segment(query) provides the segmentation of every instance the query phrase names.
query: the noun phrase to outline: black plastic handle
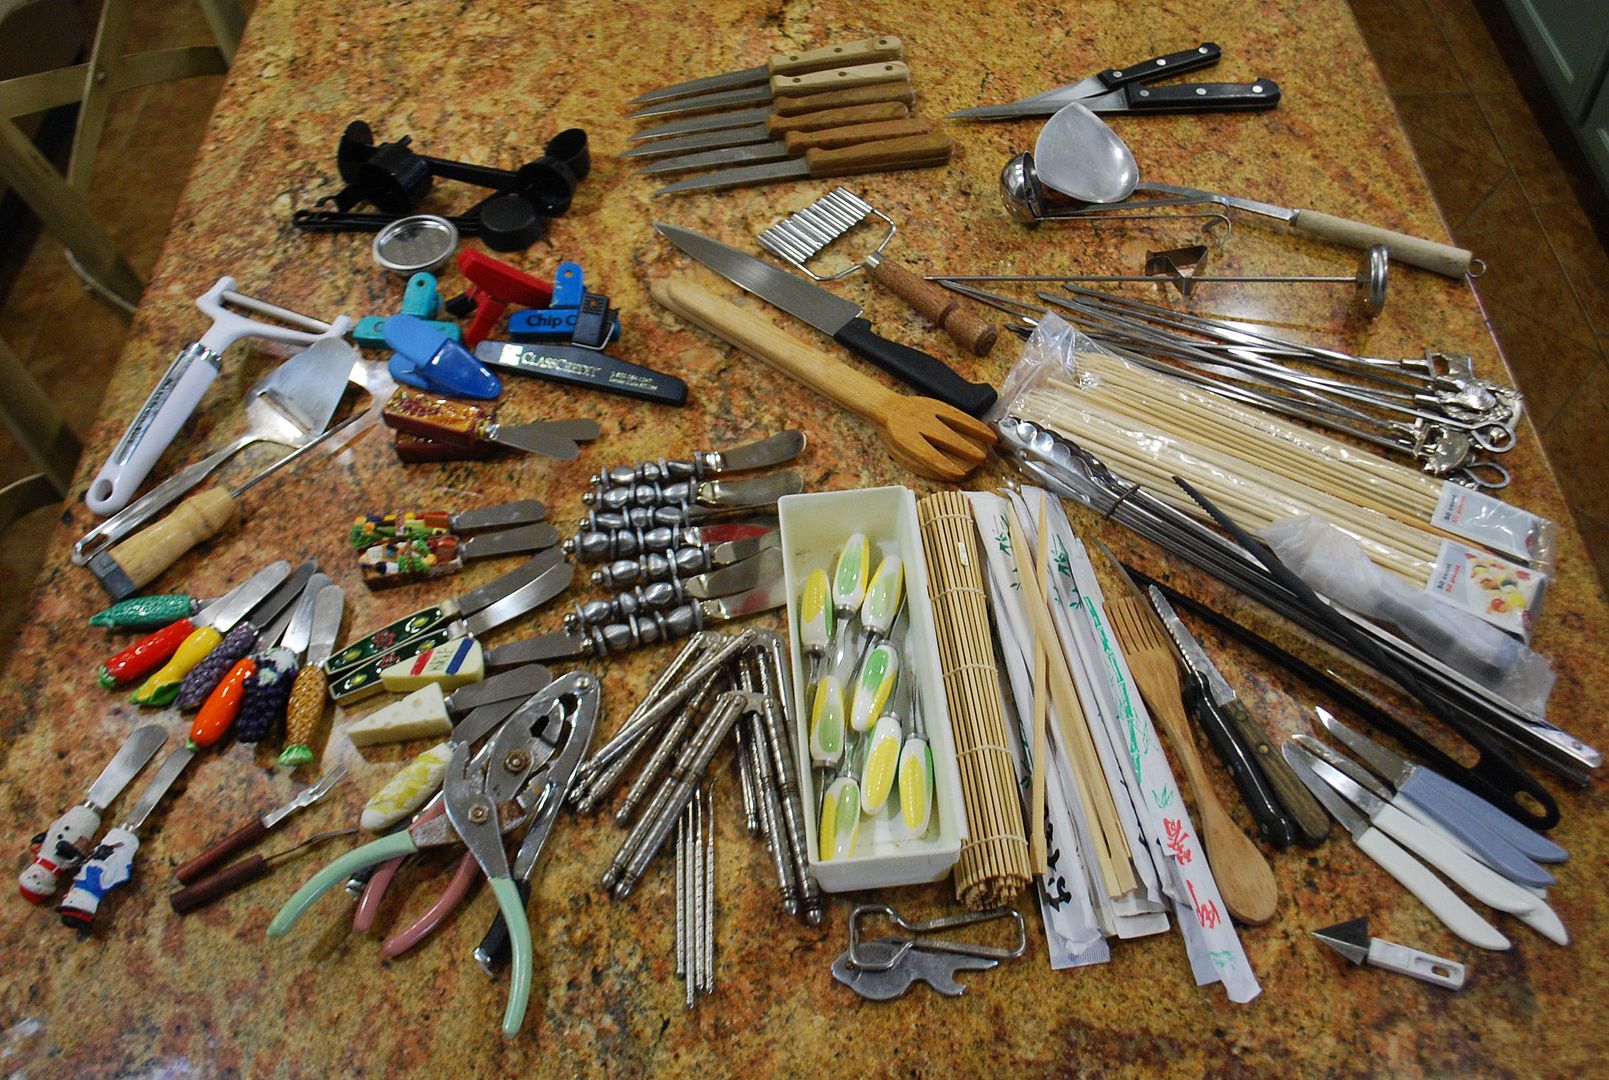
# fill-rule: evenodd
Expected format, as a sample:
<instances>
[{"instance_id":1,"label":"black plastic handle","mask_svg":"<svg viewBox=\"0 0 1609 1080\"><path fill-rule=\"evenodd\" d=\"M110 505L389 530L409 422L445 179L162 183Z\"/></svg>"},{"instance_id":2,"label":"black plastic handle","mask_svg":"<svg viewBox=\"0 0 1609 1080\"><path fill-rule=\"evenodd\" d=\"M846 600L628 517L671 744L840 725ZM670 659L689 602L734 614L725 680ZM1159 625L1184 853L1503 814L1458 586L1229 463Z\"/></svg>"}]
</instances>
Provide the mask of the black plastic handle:
<instances>
[{"instance_id":1,"label":"black plastic handle","mask_svg":"<svg viewBox=\"0 0 1609 1080\"><path fill-rule=\"evenodd\" d=\"M1130 112L1152 114L1260 110L1273 108L1280 102L1281 88L1271 80L1261 79L1249 84L1219 83L1191 83L1158 87L1146 86L1128 86L1123 93Z\"/></svg>"},{"instance_id":2,"label":"black plastic handle","mask_svg":"<svg viewBox=\"0 0 1609 1080\"><path fill-rule=\"evenodd\" d=\"M942 401L974 417L980 416L992 408L997 399L997 390L988 384L969 382L937 358L925 352L891 341L876 334L865 318L851 319L833 335L834 339L879 368L925 395Z\"/></svg>"},{"instance_id":3,"label":"black plastic handle","mask_svg":"<svg viewBox=\"0 0 1609 1080\"><path fill-rule=\"evenodd\" d=\"M1194 680L1185 683L1184 702L1207 736L1234 781L1243 801L1252 814L1262 838L1277 850L1287 849L1295 839L1296 828L1284 812L1256 763L1254 750L1242 744L1230 726Z\"/></svg>"},{"instance_id":4,"label":"black plastic handle","mask_svg":"<svg viewBox=\"0 0 1609 1080\"><path fill-rule=\"evenodd\" d=\"M1098 74L1097 78L1110 90L1137 83L1153 81L1215 65L1221 58L1223 49L1215 43L1205 42L1195 48L1145 60L1127 67L1108 69Z\"/></svg>"},{"instance_id":5,"label":"black plastic handle","mask_svg":"<svg viewBox=\"0 0 1609 1080\"><path fill-rule=\"evenodd\" d=\"M474 956L482 968L490 975L506 964L510 954L510 947L506 923L500 911L487 933L474 951ZM528 904L531 888L529 881L519 880L514 882L521 898L522 905Z\"/></svg>"}]
</instances>

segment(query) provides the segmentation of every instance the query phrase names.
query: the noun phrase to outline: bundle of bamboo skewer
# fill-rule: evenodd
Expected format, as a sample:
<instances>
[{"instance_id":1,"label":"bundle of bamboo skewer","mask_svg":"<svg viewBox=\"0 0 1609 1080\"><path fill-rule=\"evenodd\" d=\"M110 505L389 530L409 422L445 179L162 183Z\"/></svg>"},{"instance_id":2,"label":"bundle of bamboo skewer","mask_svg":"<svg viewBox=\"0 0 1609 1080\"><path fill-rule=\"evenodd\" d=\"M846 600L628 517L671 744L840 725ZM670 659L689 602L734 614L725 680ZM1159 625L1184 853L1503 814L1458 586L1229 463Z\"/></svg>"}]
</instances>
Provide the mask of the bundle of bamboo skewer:
<instances>
[{"instance_id":1,"label":"bundle of bamboo skewer","mask_svg":"<svg viewBox=\"0 0 1609 1080\"><path fill-rule=\"evenodd\" d=\"M1090 378L1052 379L1021 397L1012 412L1075 438L1128 478L1188 513L1200 515L1200 509L1170 481L1180 474L1248 525L1259 528L1281 518L1309 514L1323 518L1357 539L1373 561L1419 586L1429 581L1445 534L1427 524L1434 504L1415 473L1313 433L1290 428L1208 395L1200 394L1102 354L1081 353L1078 361Z\"/></svg>"},{"instance_id":2,"label":"bundle of bamboo skewer","mask_svg":"<svg viewBox=\"0 0 1609 1080\"><path fill-rule=\"evenodd\" d=\"M1029 850L1017 789L1014 759L1007 741L1006 722L993 649L987 596L982 576L983 563L970 502L961 492L942 492L918 501L918 511L928 567L943 679L956 749L969 831L954 872L957 899L977 911L1013 900L1030 882Z\"/></svg>"}]
</instances>

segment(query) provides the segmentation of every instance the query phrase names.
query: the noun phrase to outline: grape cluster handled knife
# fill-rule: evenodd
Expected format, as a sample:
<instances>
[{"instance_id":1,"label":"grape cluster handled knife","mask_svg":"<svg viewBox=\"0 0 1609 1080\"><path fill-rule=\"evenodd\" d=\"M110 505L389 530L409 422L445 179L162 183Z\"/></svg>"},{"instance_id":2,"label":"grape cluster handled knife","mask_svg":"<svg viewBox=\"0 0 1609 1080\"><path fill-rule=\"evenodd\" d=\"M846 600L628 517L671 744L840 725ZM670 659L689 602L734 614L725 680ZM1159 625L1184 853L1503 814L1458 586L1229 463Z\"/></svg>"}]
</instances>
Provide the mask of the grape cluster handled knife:
<instances>
[{"instance_id":1,"label":"grape cluster handled knife","mask_svg":"<svg viewBox=\"0 0 1609 1080\"><path fill-rule=\"evenodd\" d=\"M800 319L924 395L935 398L976 417L988 411L998 398L994 386L968 381L936 357L877 335L856 305L799 276L781 270L743 252L691 230L663 223L655 223L655 229L681 251L748 291Z\"/></svg>"}]
</instances>

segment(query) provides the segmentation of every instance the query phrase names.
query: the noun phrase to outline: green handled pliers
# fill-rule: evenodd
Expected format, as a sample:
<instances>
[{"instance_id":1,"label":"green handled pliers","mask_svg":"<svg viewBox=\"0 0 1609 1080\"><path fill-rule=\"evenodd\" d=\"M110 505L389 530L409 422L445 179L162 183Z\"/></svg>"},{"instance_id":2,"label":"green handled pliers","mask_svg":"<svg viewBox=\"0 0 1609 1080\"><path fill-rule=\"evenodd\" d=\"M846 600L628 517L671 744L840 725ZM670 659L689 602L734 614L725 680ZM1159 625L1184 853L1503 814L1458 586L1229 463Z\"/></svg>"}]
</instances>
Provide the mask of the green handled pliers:
<instances>
[{"instance_id":1,"label":"green handled pliers","mask_svg":"<svg viewBox=\"0 0 1609 1080\"><path fill-rule=\"evenodd\" d=\"M543 736L549 723L562 723L562 703L584 689L595 693L596 678L580 670L559 678L504 720L483 724L461 723L451 736L452 753L444 783L444 815L421 815L407 830L380 838L346 854L318 872L291 897L268 926L268 938L282 937L317 899L364 868L434 846L463 842L489 880L508 932L512 955L510 995L502 1023L504 1035L511 1038L520 1030L528 1004L533 968L530 929L522 896L514 881L503 840L504 834L526 825L538 808L552 751L551 735ZM472 754L475 743L490 736L484 748Z\"/></svg>"}]
</instances>

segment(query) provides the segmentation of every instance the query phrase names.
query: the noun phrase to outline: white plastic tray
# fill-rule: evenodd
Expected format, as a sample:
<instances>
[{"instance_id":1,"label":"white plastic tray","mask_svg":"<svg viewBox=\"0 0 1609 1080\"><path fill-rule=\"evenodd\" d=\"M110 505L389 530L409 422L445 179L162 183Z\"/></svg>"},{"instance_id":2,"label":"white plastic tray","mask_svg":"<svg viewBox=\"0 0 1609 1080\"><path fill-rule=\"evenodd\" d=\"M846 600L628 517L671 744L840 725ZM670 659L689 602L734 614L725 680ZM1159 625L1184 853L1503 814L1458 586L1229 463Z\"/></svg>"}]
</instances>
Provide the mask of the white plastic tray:
<instances>
[{"instance_id":1,"label":"white plastic tray","mask_svg":"<svg viewBox=\"0 0 1609 1080\"><path fill-rule=\"evenodd\" d=\"M932 882L946 877L958 859L961 841L967 834L958 768L942 680L915 499L907 487L882 488L794 495L780 499L778 507L788 598L789 638L796 723L795 739L803 789L810 867L824 891L837 892ZM807 671L796 632L799 596L807 575L819 568L831 575L842 543L857 530L866 534L875 549L904 558L909 652L934 762L935 808L925 834L911 835L899 813L897 787L880 813L862 819L855 849L849 858L827 862L819 860L818 797L808 748ZM873 553L872 569L880 555Z\"/></svg>"}]
</instances>

